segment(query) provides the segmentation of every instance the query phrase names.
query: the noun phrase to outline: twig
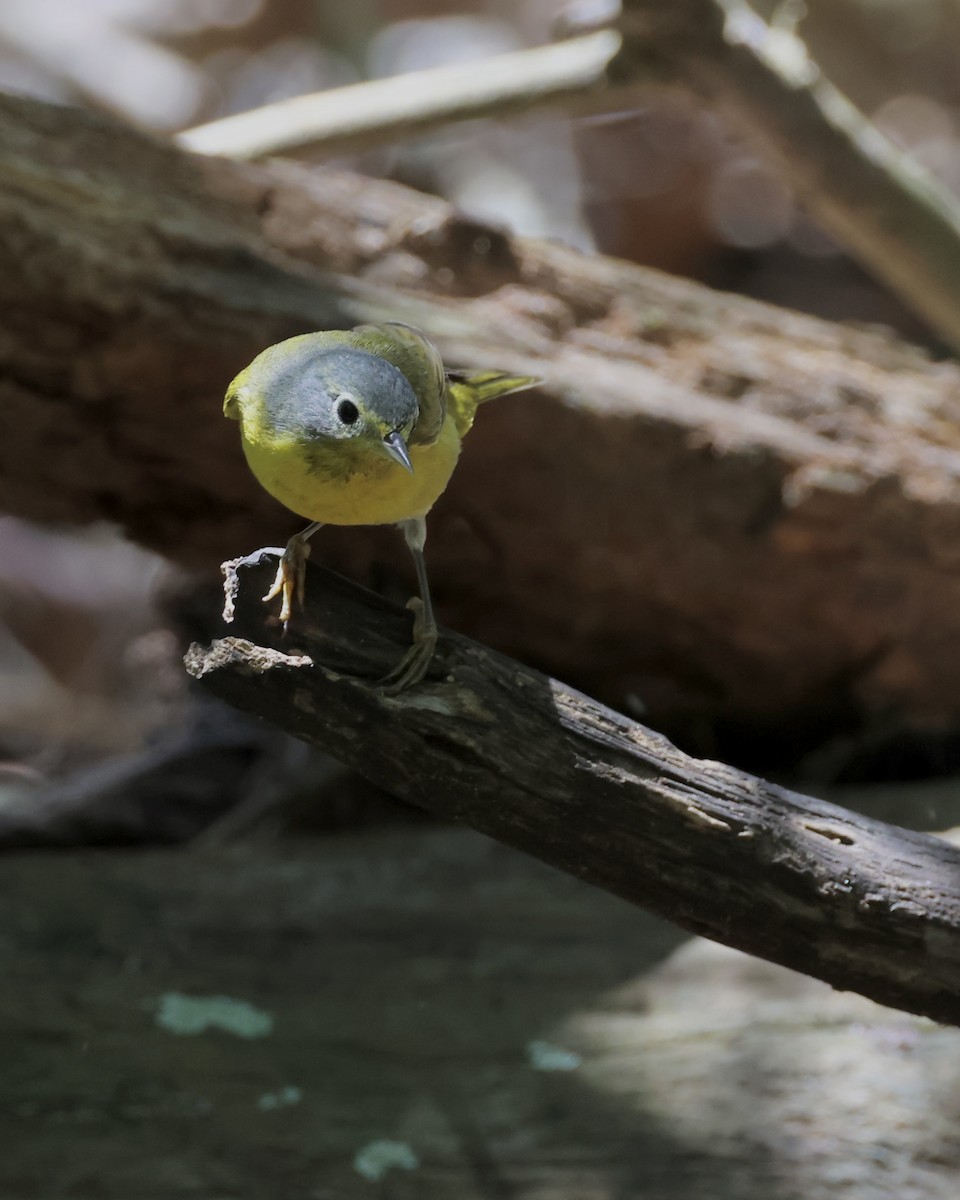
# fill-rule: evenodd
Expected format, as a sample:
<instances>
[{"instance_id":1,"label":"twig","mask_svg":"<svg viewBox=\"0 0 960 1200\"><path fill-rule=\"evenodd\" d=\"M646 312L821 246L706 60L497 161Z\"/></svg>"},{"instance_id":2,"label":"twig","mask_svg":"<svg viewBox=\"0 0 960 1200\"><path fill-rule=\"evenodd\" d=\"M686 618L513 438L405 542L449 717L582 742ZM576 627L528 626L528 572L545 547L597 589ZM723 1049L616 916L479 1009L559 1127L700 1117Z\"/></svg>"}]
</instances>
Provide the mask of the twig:
<instances>
[{"instance_id":1,"label":"twig","mask_svg":"<svg viewBox=\"0 0 960 1200\"><path fill-rule=\"evenodd\" d=\"M547 677L459 637L445 633L429 680L401 697L385 697L373 683L395 659L409 635L409 615L326 572L310 572L307 608L285 642L279 634L262 644L266 619L260 600L271 566L241 567L235 637L192 648L186 662L191 673L222 698L322 747L392 793L448 819L458 820L703 935L902 1009L960 1025L960 851L942 839L887 825L782 789L718 763L692 759L649 730Z\"/></svg>"},{"instance_id":2,"label":"twig","mask_svg":"<svg viewBox=\"0 0 960 1200\"><path fill-rule=\"evenodd\" d=\"M179 144L190 151L250 159L307 145L319 147L329 156L346 154L433 130L455 121L505 115L558 104L581 111L611 106L602 96L608 64L620 46L619 34L609 29L555 44L470 63L436 68L289 99L190 129L178 135Z\"/></svg>"}]
</instances>

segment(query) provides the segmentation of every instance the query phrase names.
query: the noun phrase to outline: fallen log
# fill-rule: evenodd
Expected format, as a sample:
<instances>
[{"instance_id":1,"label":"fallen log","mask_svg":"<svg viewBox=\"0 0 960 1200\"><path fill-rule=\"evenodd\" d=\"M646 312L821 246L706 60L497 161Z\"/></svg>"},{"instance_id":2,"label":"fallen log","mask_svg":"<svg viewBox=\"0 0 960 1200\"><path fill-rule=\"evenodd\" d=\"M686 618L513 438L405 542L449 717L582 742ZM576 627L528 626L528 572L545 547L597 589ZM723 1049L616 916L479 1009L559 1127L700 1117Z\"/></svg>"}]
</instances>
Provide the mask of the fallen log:
<instances>
[{"instance_id":1,"label":"fallen log","mask_svg":"<svg viewBox=\"0 0 960 1200\"><path fill-rule=\"evenodd\" d=\"M489 408L475 427L450 488L433 513L427 552L442 620L621 705L638 696L650 720L703 748L746 729L754 746L787 728L793 757L832 734L878 722L941 725L960 715L960 612L956 585L960 540L960 457L953 428L960 372L881 332L830 325L614 261L502 235L410 190L337 171L236 163L187 155L99 117L7 96L0 98L0 299L6 319L0 345L0 503L6 512L59 523L111 519L140 543L211 574L217 561L290 534L297 524L253 484L219 404L225 383L263 344L305 329L390 315L418 323L437 340L451 364L501 366L544 376L545 389ZM323 531L313 553L368 583L410 570L391 533Z\"/></svg>"}]
</instances>

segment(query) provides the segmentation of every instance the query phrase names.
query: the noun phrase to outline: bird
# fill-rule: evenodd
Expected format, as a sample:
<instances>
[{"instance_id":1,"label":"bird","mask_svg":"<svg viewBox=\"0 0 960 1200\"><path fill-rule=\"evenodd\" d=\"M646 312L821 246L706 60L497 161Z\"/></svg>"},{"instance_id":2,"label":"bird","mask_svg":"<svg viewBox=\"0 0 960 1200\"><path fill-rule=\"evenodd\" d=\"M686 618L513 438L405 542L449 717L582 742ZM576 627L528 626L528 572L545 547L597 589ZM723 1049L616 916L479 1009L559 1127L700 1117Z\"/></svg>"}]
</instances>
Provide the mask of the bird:
<instances>
[{"instance_id":1,"label":"bird","mask_svg":"<svg viewBox=\"0 0 960 1200\"><path fill-rule=\"evenodd\" d=\"M445 490L458 461L462 440L472 427L479 404L539 385L540 378L496 370L462 371L446 369L438 350L422 331L401 322L383 322L342 330L324 330L293 337L266 348L229 383L224 400L224 415L239 422L243 453L255 478L266 491L310 524L288 540L264 603L280 598L279 619L286 631L296 605L303 607L309 540L323 525L397 525L414 559L419 595L408 603L414 614L413 643L399 663L379 684L387 694L398 694L422 681L435 651L438 633L431 600L424 553L427 514Z\"/></svg>"}]
</instances>

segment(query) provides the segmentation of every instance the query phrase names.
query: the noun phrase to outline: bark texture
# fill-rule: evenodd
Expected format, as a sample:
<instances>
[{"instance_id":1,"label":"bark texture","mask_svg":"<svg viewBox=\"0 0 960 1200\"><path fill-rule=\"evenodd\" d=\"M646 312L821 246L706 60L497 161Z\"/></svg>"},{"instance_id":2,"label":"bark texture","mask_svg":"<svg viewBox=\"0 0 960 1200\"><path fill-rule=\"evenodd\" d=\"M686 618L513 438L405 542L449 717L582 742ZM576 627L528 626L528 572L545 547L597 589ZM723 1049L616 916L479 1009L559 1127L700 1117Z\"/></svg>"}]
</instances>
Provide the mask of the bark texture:
<instances>
[{"instance_id":1,"label":"bark texture","mask_svg":"<svg viewBox=\"0 0 960 1200\"><path fill-rule=\"evenodd\" d=\"M241 570L236 636L190 649L189 671L223 699L325 749L386 790L443 818L457 820L676 922L684 928L895 1007L960 1025L960 851L943 839L890 826L764 782L722 764L689 758L660 736L557 682L455 635L445 636L427 682L397 697L384 696L374 681L385 673L409 634L407 617L342 579L314 572L308 582L309 609L268 645L254 644L264 627L262 596L275 568L270 560Z\"/></svg>"},{"instance_id":2,"label":"bark texture","mask_svg":"<svg viewBox=\"0 0 960 1200\"><path fill-rule=\"evenodd\" d=\"M960 714L960 454L955 419L960 372L881 332L832 326L617 262L506 236L463 219L442 202L339 171L195 158L88 114L0 96L0 503L6 511L51 521L116 520L141 543L212 574L218 560L287 536L299 524L258 490L242 463L234 426L219 415L224 384L260 347L289 333L372 317L399 316L428 330L453 365L499 365L544 376L545 389L489 407L472 431L455 478L431 518L428 556L442 620L618 704L638 696L651 720L708 750L719 731L788 731L796 754L832 732L880 722L942 724ZM410 571L393 531L333 531L319 535L314 555L378 587Z\"/></svg>"}]
</instances>

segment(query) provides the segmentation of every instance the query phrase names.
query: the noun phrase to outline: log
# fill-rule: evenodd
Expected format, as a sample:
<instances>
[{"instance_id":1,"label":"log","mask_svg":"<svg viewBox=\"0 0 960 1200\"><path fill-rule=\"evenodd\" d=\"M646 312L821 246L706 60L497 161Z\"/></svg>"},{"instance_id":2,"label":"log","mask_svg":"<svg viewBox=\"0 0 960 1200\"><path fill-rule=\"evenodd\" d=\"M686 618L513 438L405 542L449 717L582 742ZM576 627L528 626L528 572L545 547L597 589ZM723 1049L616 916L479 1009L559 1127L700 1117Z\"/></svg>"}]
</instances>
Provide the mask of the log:
<instances>
[{"instance_id":1,"label":"log","mask_svg":"<svg viewBox=\"0 0 960 1200\"><path fill-rule=\"evenodd\" d=\"M223 854L105 853L5 856L0 884L4 1072L0 1073L0 1193L13 1199L193 1200L197 1197L463 1200L534 1195L566 1200L654 1195L669 1200L836 1195L887 1200L893 1178L898 1195L951 1200L959 1164L953 1112L960 1034L700 942L677 949L677 932L632 908L466 831L418 831Z\"/></svg>"},{"instance_id":2,"label":"log","mask_svg":"<svg viewBox=\"0 0 960 1200\"><path fill-rule=\"evenodd\" d=\"M759 761L773 741L794 758L826 737L884 723L941 726L958 717L960 460L952 430L960 372L883 332L835 326L555 245L514 239L463 218L443 202L341 171L236 163L191 156L88 113L0 96L0 424L0 505L6 512L59 523L111 519L141 543L210 574L219 560L287 536L297 526L251 480L219 403L227 379L264 344L305 329L391 315L423 326L454 365L497 365L541 375L547 387L483 411L452 484L432 515L428 555L442 620L620 705L639 696L650 720L703 750L737 741L743 758ZM391 533L323 531L314 553L364 582L409 580L409 565Z\"/></svg>"},{"instance_id":3,"label":"log","mask_svg":"<svg viewBox=\"0 0 960 1200\"><path fill-rule=\"evenodd\" d=\"M960 1025L960 850L943 839L890 826L763 782L723 764L693 759L675 749L665 738L550 678L456 635L445 634L426 682L394 698L377 687L409 636L409 615L330 573L313 571L308 580L308 604L286 633L270 634L261 600L275 570L275 559L266 553L251 563L230 564L238 585L233 633L207 647L195 644L186 658L189 672L222 699L324 749L386 791L445 819L459 821L695 932L891 1006Z\"/></svg>"}]
</instances>

